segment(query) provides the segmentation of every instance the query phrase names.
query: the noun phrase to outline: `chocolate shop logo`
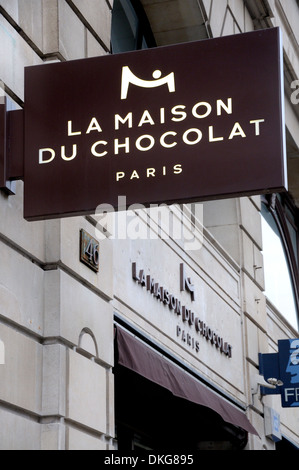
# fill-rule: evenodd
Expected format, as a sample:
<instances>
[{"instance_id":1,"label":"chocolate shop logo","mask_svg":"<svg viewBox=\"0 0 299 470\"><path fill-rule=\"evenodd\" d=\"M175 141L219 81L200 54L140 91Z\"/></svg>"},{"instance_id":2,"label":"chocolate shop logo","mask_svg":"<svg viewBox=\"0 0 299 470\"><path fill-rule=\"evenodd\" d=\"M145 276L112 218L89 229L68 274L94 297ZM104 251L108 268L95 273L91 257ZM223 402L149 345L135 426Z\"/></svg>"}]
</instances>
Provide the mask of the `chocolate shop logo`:
<instances>
[{"instance_id":1,"label":"chocolate shop logo","mask_svg":"<svg viewBox=\"0 0 299 470\"><path fill-rule=\"evenodd\" d=\"M132 72L128 66L124 66L122 69L121 97L122 101L127 98L127 96L130 83L136 86L144 88L154 88L159 87L166 84L168 87L169 92L175 92L175 85L174 74L173 72L164 77L161 77L163 73L159 70L155 70L152 75L155 80L144 80L139 78Z\"/></svg>"}]
</instances>

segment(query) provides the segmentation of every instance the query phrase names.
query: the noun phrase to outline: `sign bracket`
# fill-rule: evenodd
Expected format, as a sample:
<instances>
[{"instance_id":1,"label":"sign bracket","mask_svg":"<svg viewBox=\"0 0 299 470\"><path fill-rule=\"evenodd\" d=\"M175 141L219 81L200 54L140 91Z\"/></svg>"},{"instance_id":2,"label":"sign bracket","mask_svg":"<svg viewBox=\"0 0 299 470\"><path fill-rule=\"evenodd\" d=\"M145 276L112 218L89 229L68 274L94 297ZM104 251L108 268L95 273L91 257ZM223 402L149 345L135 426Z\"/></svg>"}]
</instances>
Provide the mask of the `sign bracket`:
<instances>
[{"instance_id":1,"label":"sign bracket","mask_svg":"<svg viewBox=\"0 0 299 470\"><path fill-rule=\"evenodd\" d=\"M24 180L24 109L7 111L7 97L0 97L0 189L4 191L7 195L15 195L14 182L16 180Z\"/></svg>"}]
</instances>

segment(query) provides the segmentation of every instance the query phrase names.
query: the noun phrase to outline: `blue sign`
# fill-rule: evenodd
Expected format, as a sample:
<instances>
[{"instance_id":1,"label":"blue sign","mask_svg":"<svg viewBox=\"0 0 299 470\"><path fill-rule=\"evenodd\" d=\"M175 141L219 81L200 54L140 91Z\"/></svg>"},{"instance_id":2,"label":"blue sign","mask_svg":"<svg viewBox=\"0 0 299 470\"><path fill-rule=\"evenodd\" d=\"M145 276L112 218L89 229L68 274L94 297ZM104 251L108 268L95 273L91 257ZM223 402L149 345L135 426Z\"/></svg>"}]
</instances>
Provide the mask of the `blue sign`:
<instances>
[{"instance_id":1,"label":"blue sign","mask_svg":"<svg viewBox=\"0 0 299 470\"><path fill-rule=\"evenodd\" d=\"M282 407L294 407L299 406L299 339L295 339L291 340L281 340L278 342L279 352L279 357L280 377L283 383L283 389L281 394L282 402Z\"/></svg>"},{"instance_id":2,"label":"blue sign","mask_svg":"<svg viewBox=\"0 0 299 470\"><path fill-rule=\"evenodd\" d=\"M281 399L282 407L299 407L299 339L278 340L278 353L270 354L259 354L259 369L261 376L262 374L267 382L270 378L282 382L282 386L278 386L274 389L269 389L265 387L261 387L261 392L263 395L272 394L281 394Z\"/></svg>"}]
</instances>

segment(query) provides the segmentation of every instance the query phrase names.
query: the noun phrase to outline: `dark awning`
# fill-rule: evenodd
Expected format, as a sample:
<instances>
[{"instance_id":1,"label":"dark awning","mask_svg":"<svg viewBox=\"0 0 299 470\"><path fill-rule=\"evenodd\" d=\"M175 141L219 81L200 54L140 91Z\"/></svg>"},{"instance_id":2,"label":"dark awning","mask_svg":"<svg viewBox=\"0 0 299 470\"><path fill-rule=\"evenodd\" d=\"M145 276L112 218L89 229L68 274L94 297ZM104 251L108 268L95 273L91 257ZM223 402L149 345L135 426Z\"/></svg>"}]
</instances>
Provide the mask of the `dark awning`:
<instances>
[{"instance_id":1,"label":"dark awning","mask_svg":"<svg viewBox=\"0 0 299 470\"><path fill-rule=\"evenodd\" d=\"M241 428L246 431L253 434L258 435L257 431L251 424L243 412L207 387L183 370L121 328L117 328L118 365L119 364L137 373L149 380L169 390L173 395L190 401L199 405L207 407L213 410L221 416L224 421Z\"/></svg>"}]
</instances>

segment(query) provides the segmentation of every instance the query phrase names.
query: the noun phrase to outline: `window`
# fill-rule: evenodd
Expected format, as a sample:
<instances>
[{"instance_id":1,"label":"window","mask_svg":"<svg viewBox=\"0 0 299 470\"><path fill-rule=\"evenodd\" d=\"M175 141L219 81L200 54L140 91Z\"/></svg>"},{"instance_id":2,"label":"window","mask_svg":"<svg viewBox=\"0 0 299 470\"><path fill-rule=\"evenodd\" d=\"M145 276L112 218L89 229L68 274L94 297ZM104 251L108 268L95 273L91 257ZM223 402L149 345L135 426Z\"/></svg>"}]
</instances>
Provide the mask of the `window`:
<instances>
[{"instance_id":1,"label":"window","mask_svg":"<svg viewBox=\"0 0 299 470\"><path fill-rule=\"evenodd\" d=\"M122 52L155 47L156 45L147 17L139 0L114 0L114 4L113 8L112 17L111 46L112 53L118 53Z\"/></svg>"},{"instance_id":2,"label":"window","mask_svg":"<svg viewBox=\"0 0 299 470\"><path fill-rule=\"evenodd\" d=\"M264 198L262 202L262 228L265 283L265 294L269 300L280 312L286 319L292 327L298 330L298 235L297 231L298 223L298 210L292 202L287 194L282 194Z\"/></svg>"}]
</instances>

